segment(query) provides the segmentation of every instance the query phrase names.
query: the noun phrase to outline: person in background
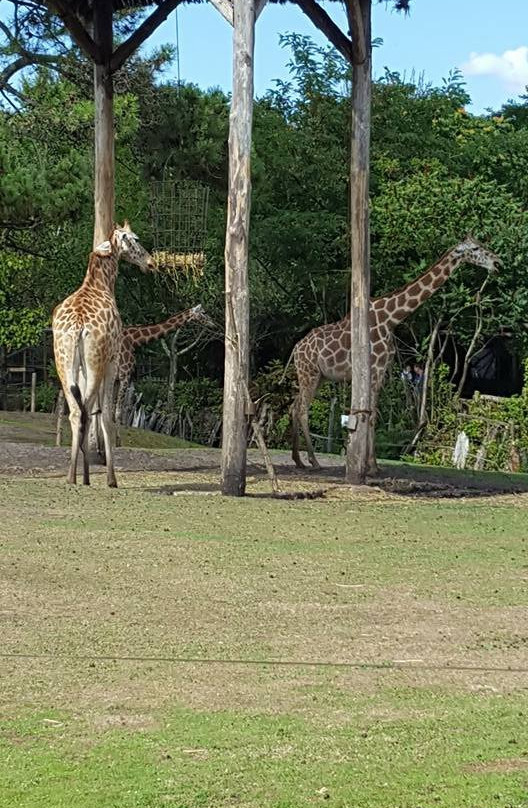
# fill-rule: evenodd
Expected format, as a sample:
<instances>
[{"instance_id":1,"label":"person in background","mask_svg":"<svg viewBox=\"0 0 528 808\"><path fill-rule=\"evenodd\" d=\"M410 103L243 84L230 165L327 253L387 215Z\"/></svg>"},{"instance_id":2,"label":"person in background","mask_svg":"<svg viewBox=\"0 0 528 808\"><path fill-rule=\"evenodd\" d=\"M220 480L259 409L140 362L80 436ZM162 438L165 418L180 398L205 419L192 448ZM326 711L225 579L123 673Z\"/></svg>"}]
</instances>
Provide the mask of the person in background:
<instances>
[{"instance_id":1,"label":"person in background","mask_svg":"<svg viewBox=\"0 0 528 808\"><path fill-rule=\"evenodd\" d=\"M413 367L412 375L413 379L413 384L418 388L422 387L423 381L424 371L421 365L415 363Z\"/></svg>"},{"instance_id":2,"label":"person in background","mask_svg":"<svg viewBox=\"0 0 528 808\"><path fill-rule=\"evenodd\" d=\"M401 379L406 382L411 383L413 382L413 373L412 368L410 364L406 364L404 368L401 373Z\"/></svg>"}]
</instances>

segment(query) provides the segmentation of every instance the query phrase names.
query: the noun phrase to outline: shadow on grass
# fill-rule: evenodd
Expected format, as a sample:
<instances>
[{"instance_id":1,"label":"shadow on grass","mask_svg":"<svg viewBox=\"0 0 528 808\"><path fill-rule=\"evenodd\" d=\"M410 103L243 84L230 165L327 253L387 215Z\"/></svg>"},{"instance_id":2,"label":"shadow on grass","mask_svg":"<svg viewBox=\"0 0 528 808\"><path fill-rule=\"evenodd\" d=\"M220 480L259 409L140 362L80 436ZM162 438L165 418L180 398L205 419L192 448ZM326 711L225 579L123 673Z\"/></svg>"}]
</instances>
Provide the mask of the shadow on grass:
<instances>
[{"instance_id":1,"label":"shadow on grass","mask_svg":"<svg viewBox=\"0 0 528 808\"><path fill-rule=\"evenodd\" d=\"M468 498L481 498L524 493L528 493L528 475L511 473L460 471L456 469L423 466L400 463L382 463L379 475L375 478L369 478L366 488L382 491L394 495L413 498L443 498L447 499ZM323 497L327 492L339 490L346 491L349 487L344 478L345 472L343 465L327 465L319 469L299 469L281 460L274 465L279 481L286 485L286 490L277 494L271 491L252 491L250 486L246 494L248 498L301 499L313 499ZM172 495L191 493L200 494L221 494L220 481L183 481L177 484L145 489L157 494ZM266 483L267 477L264 467L253 462L248 465L248 474L259 484ZM205 466L177 469L184 476L198 472L216 472L220 469ZM303 488L295 488L302 483Z\"/></svg>"}]
</instances>

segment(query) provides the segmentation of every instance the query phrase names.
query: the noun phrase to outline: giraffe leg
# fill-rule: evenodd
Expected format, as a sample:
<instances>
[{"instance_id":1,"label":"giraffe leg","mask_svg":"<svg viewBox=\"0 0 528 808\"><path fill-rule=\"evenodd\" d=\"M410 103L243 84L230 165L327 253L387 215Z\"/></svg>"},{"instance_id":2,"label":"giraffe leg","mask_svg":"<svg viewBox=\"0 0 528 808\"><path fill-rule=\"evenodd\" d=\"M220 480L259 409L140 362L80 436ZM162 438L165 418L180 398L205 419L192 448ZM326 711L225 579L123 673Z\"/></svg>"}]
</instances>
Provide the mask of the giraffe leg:
<instances>
[{"instance_id":1,"label":"giraffe leg","mask_svg":"<svg viewBox=\"0 0 528 808\"><path fill-rule=\"evenodd\" d=\"M304 435L309 462L314 469L320 469L320 465L315 455L309 429L309 407L310 402L304 400L300 409L300 418L299 418L302 430Z\"/></svg>"},{"instance_id":2,"label":"giraffe leg","mask_svg":"<svg viewBox=\"0 0 528 808\"><path fill-rule=\"evenodd\" d=\"M299 449L299 435L300 427L299 412L300 396L297 396L291 408L292 434L292 458L297 468L305 469L306 467L301 459Z\"/></svg>"},{"instance_id":3,"label":"giraffe leg","mask_svg":"<svg viewBox=\"0 0 528 808\"><path fill-rule=\"evenodd\" d=\"M81 444L81 412L75 400L70 396L65 393L69 408L69 417L71 429L71 456L69 469L66 481L70 484L75 485L77 481L76 477L77 473L77 464L79 452Z\"/></svg>"},{"instance_id":4,"label":"giraffe leg","mask_svg":"<svg viewBox=\"0 0 528 808\"><path fill-rule=\"evenodd\" d=\"M375 477L379 475L379 469L376 458L375 449L375 420L372 416L369 424L368 451L367 472L368 476Z\"/></svg>"},{"instance_id":5,"label":"giraffe leg","mask_svg":"<svg viewBox=\"0 0 528 808\"><path fill-rule=\"evenodd\" d=\"M375 477L379 475L380 471L376 460L375 443L375 431L378 412L378 404L380 391L386 371L388 363L388 361L377 369L373 369L372 374L371 403L371 413L369 421L368 448L367 473L370 476Z\"/></svg>"},{"instance_id":6,"label":"giraffe leg","mask_svg":"<svg viewBox=\"0 0 528 808\"><path fill-rule=\"evenodd\" d=\"M109 487L117 488L117 481L115 476L114 463L115 428L113 406L114 400L115 366L110 366L104 379L102 387L102 401L101 424L105 448L107 473L107 483Z\"/></svg>"},{"instance_id":7,"label":"giraffe leg","mask_svg":"<svg viewBox=\"0 0 528 808\"><path fill-rule=\"evenodd\" d=\"M65 335L54 330L54 355L57 372L62 388L63 395L59 402L59 415L65 399L68 405L68 414L71 427L71 448L70 463L67 478L69 484L75 485L77 481L77 463L81 440L81 423L82 409L71 390L78 384L75 371L75 348L78 335ZM59 433L56 438L60 438Z\"/></svg>"},{"instance_id":8,"label":"giraffe leg","mask_svg":"<svg viewBox=\"0 0 528 808\"><path fill-rule=\"evenodd\" d=\"M305 468L300 458L299 449L299 424L302 429L305 440L309 461L313 468L320 468L313 447L309 430L309 408L319 385L321 378L318 368L308 364L299 362L296 367L299 384L299 392L294 401L292 408L292 418L293 434L292 457L298 468Z\"/></svg>"},{"instance_id":9,"label":"giraffe leg","mask_svg":"<svg viewBox=\"0 0 528 808\"><path fill-rule=\"evenodd\" d=\"M83 456L83 485L90 485L89 458L89 454L88 439L90 419L88 418L87 426L84 432L84 438L81 447L82 452Z\"/></svg>"}]
</instances>

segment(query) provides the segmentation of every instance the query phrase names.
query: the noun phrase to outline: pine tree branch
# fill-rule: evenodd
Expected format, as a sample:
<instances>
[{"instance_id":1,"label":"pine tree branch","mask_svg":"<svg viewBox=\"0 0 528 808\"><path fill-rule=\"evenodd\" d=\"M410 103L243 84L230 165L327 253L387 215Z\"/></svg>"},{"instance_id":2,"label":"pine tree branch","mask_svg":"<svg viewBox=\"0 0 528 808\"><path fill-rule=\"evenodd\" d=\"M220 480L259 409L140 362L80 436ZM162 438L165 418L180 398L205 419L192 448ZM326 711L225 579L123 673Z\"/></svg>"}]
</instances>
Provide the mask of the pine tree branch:
<instances>
[{"instance_id":1,"label":"pine tree branch","mask_svg":"<svg viewBox=\"0 0 528 808\"><path fill-rule=\"evenodd\" d=\"M31 65L56 65L60 57L50 54L31 53L26 51L26 52L5 68L0 73L0 90L6 89L9 82L17 72Z\"/></svg>"},{"instance_id":2,"label":"pine tree branch","mask_svg":"<svg viewBox=\"0 0 528 808\"><path fill-rule=\"evenodd\" d=\"M151 13L151 15L144 20L134 33L115 50L111 58L110 65L110 69L112 73L118 70L124 63L143 43L153 32L183 0L165 0L158 5L156 10Z\"/></svg>"}]
</instances>

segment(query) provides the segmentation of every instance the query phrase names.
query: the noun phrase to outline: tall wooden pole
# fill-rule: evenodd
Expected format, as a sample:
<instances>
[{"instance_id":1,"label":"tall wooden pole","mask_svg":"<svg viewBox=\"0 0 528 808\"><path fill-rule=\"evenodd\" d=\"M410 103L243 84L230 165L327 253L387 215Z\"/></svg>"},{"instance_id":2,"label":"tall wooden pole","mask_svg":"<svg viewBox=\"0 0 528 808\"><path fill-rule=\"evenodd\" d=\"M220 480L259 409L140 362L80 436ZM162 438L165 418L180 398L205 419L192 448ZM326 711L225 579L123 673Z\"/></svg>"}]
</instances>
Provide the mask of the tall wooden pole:
<instances>
[{"instance_id":1,"label":"tall wooden pole","mask_svg":"<svg viewBox=\"0 0 528 808\"><path fill-rule=\"evenodd\" d=\"M348 14L351 32L353 56L352 85L352 128L350 185L351 189L351 310L351 403L348 427L349 431L346 462L346 478L350 483L361 484L365 482L367 474L371 396L369 313L370 305L370 243L369 220L369 170L371 91L371 0L348 0Z\"/></svg>"},{"instance_id":2,"label":"tall wooden pole","mask_svg":"<svg viewBox=\"0 0 528 808\"><path fill-rule=\"evenodd\" d=\"M98 60L94 65L95 134L95 178L94 247L108 239L113 229L115 184L113 93L113 80L110 66L113 48L112 4L106 0L94 0L93 9L93 38L98 50Z\"/></svg>"},{"instance_id":3,"label":"tall wooden pole","mask_svg":"<svg viewBox=\"0 0 528 808\"><path fill-rule=\"evenodd\" d=\"M248 245L251 193L250 161L253 102L255 0L233 0L234 20L233 51L233 80L229 140L229 183L225 259L226 327L225 338L225 363L223 409L222 468L222 494L241 497L245 494L246 476L247 438L246 392L248 383L249 347Z\"/></svg>"},{"instance_id":4,"label":"tall wooden pole","mask_svg":"<svg viewBox=\"0 0 528 808\"><path fill-rule=\"evenodd\" d=\"M94 159L94 221L93 244L94 248L109 238L113 229L115 204L115 175L113 93L113 78L111 68L111 61L113 50L113 16L112 3L105 0L93 0L93 24L92 31L97 54L94 64L94 104L95 108ZM94 461L104 462L103 440L100 419L97 415L91 419L89 435L89 449L97 455Z\"/></svg>"}]
</instances>

